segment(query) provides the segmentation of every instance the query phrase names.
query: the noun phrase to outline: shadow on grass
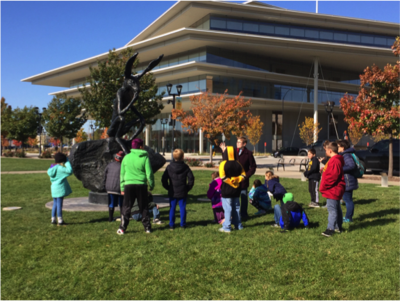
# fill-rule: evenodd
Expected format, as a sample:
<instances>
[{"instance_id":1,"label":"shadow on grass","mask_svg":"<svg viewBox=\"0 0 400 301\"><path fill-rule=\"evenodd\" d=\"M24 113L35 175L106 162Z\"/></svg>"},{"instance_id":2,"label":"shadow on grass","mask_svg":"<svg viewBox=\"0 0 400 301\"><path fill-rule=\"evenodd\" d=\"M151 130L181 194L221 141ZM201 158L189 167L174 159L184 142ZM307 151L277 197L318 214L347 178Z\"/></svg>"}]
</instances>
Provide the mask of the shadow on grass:
<instances>
[{"instance_id":1,"label":"shadow on grass","mask_svg":"<svg viewBox=\"0 0 400 301\"><path fill-rule=\"evenodd\" d=\"M393 218L389 218L387 219L382 219L371 221L362 222L355 225L350 224L349 231L354 231L360 229L365 229L370 227L379 226L383 226L390 223L397 222L398 220Z\"/></svg>"},{"instance_id":2,"label":"shadow on grass","mask_svg":"<svg viewBox=\"0 0 400 301\"><path fill-rule=\"evenodd\" d=\"M372 213L359 215L361 216L356 220L361 221L362 221L366 219L373 218L383 217L387 215L397 214L398 216L399 212L399 209L391 208L393 209L388 209L374 212Z\"/></svg>"},{"instance_id":3,"label":"shadow on grass","mask_svg":"<svg viewBox=\"0 0 400 301\"><path fill-rule=\"evenodd\" d=\"M358 200L354 202L354 204L359 205L363 205L372 203L377 201L377 199L361 199L363 200Z\"/></svg>"}]
</instances>

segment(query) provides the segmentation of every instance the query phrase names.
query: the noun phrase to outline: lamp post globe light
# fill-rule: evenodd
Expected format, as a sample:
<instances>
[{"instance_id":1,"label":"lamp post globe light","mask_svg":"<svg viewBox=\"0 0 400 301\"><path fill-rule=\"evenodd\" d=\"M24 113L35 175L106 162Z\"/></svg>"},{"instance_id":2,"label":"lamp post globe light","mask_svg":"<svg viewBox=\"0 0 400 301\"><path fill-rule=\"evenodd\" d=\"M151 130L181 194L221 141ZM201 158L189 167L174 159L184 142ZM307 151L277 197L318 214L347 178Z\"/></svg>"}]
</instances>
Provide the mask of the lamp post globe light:
<instances>
[{"instance_id":1,"label":"lamp post globe light","mask_svg":"<svg viewBox=\"0 0 400 301\"><path fill-rule=\"evenodd\" d=\"M35 112L37 115L38 122L39 124L37 128L37 133L39 136L39 158L41 155L41 136L43 131L42 120L42 116L46 109L44 106L42 109L42 113L39 112L39 108L38 107L34 107Z\"/></svg>"},{"instance_id":2,"label":"lamp post globe light","mask_svg":"<svg viewBox=\"0 0 400 301\"><path fill-rule=\"evenodd\" d=\"M175 109L175 98L176 96L180 96L182 89L182 85L176 85L177 93L171 93L172 88L172 84L169 84L166 86L167 88L168 95L173 97L171 101L171 99L168 99L167 104L170 104L172 101L173 109ZM174 142L174 138L175 120L174 120L171 115L172 131L171 152L171 161L173 160Z\"/></svg>"},{"instance_id":3,"label":"lamp post globe light","mask_svg":"<svg viewBox=\"0 0 400 301\"><path fill-rule=\"evenodd\" d=\"M334 106L335 106L335 102L333 101L327 101L325 105L325 109L328 115L328 121L327 134L328 134L327 138L328 142L330 137L329 129L330 121L329 123L330 117L331 113L332 114Z\"/></svg>"}]
</instances>

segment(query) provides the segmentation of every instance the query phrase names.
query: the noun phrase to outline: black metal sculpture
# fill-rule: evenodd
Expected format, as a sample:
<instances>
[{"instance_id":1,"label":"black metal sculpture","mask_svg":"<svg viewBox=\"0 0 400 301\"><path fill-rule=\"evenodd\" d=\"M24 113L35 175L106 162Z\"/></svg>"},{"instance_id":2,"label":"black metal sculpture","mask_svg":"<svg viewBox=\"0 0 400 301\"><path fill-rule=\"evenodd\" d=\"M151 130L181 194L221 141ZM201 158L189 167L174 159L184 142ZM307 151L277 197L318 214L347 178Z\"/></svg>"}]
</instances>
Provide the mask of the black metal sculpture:
<instances>
[{"instance_id":1,"label":"black metal sculpture","mask_svg":"<svg viewBox=\"0 0 400 301\"><path fill-rule=\"evenodd\" d=\"M125 154L130 153L125 142L122 138L130 129L133 126L138 123L141 123L131 139L136 138L142 131L145 125L145 121L143 115L133 106L136 100L138 99L140 91L140 80L146 73L150 71L159 64L163 57L163 54L157 59L152 61L144 71L139 75L132 75L131 73L132 67L139 53L135 53L127 62L125 68L125 77L123 85L118 91L116 99L114 100L112 122L107 132L109 137L114 137L117 142L121 147ZM125 118L124 116L130 108L138 118L131 121L125 124Z\"/></svg>"}]
</instances>

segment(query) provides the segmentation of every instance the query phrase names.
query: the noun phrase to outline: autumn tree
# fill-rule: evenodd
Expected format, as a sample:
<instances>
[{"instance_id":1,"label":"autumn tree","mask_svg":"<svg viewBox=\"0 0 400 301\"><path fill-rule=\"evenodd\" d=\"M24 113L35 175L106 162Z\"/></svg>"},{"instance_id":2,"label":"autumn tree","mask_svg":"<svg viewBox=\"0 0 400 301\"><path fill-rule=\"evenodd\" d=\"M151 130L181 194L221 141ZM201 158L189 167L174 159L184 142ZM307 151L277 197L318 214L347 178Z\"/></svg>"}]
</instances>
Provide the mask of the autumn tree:
<instances>
[{"instance_id":1,"label":"autumn tree","mask_svg":"<svg viewBox=\"0 0 400 301\"><path fill-rule=\"evenodd\" d=\"M84 85L79 89L83 102L88 114L96 121L96 125L100 127L110 127L113 110L113 103L116 98L116 94L119 88L121 88L124 81L124 75L126 62L133 54L133 49L125 49L120 52L116 52L115 49L109 51L107 60L99 61L97 67L90 67L90 76L88 79L89 86ZM164 107L162 103L162 95L157 95L158 89L153 76L151 73L148 73L140 79L140 86L141 90L138 99L133 106L144 116L146 124L154 124L157 120L152 118L159 114ZM125 116L126 121L135 120L138 118L130 109ZM132 68L132 75L137 74L134 70L140 61L137 58Z\"/></svg>"},{"instance_id":2,"label":"autumn tree","mask_svg":"<svg viewBox=\"0 0 400 301\"><path fill-rule=\"evenodd\" d=\"M32 148L33 147L38 144L37 138L36 137L34 138L28 138L28 142L27 140L28 146L29 144Z\"/></svg>"},{"instance_id":3,"label":"autumn tree","mask_svg":"<svg viewBox=\"0 0 400 301\"><path fill-rule=\"evenodd\" d=\"M309 117L305 117L305 121L301 124L297 125L299 126L299 131L300 131L299 135L302 140L306 145L310 145L314 140L314 135L318 136L319 132L323 129L318 127L321 125L319 123L315 124L313 118Z\"/></svg>"},{"instance_id":4,"label":"autumn tree","mask_svg":"<svg viewBox=\"0 0 400 301\"><path fill-rule=\"evenodd\" d=\"M17 148L22 146L23 142L21 141L16 140L12 140L13 145Z\"/></svg>"},{"instance_id":5,"label":"autumn tree","mask_svg":"<svg viewBox=\"0 0 400 301\"><path fill-rule=\"evenodd\" d=\"M226 90L224 94L211 95L207 92L196 95L190 96L191 106L191 111L187 112L178 109L172 110L172 117L179 120L182 124L182 128L185 128L190 134L196 132L201 128L204 133L205 137L209 139L210 143L210 162L212 162L212 145L216 143L216 139L218 135L223 134L229 140L232 134L238 136L244 132L248 123L248 119L252 116L250 112L243 109L249 108L251 104L250 100L245 101L241 94L233 98L229 98Z\"/></svg>"},{"instance_id":6,"label":"autumn tree","mask_svg":"<svg viewBox=\"0 0 400 301\"><path fill-rule=\"evenodd\" d=\"M389 135L389 154L388 175L393 176L393 138L399 138L400 116L400 106L399 96L400 88L399 83L400 71L400 61L398 60L394 65L388 64L382 69L375 65L366 68L360 76L361 80L359 94L355 99L347 94L340 100L340 104L345 116L345 121L349 123L349 129L355 128L374 137ZM395 56L399 57L400 51L400 39L398 36L392 47L392 50Z\"/></svg>"},{"instance_id":7,"label":"autumn tree","mask_svg":"<svg viewBox=\"0 0 400 301\"><path fill-rule=\"evenodd\" d=\"M100 139L105 139L109 137L107 134L108 128L107 127L105 128L104 129L101 135Z\"/></svg>"},{"instance_id":8,"label":"autumn tree","mask_svg":"<svg viewBox=\"0 0 400 301\"><path fill-rule=\"evenodd\" d=\"M46 122L45 126L47 133L51 136L56 138L61 141L65 138L71 139L75 137L78 131L87 120L86 115L81 113L83 108L80 100L73 97L69 97L65 94L63 94L58 96L54 96L52 100L49 104L47 109L43 113L43 118ZM62 144L61 147L62 150Z\"/></svg>"},{"instance_id":9,"label":"autumn tree","mask_svg":"<svg viewBox=\"0 0 400 301\"><path fill-rule=\"evenodd\" d=\"M25 143L28 138L33 138L37 136L37 129L39 122L37 117L36 110L32 107L26 107L26 106L22 109L18 108L11 110L7 117L4 117L4 123L2 126L2 131L4 125L4 129L7 133L7 138L11 139ZM3 115L2 117L2 123L3 121Z\"/></svg>"},{"instance_id":10,"label":"autumn tree","mask_svg":"<svg viewBox=\"0 0 400 301\"><path fill-rule=\"evenodd\" d=\"M86 133L82 127L77 133L75 139L76 143L78 143L82 142L87 141L88 137Z\"/></svg>"},{"instance_id":11,"label":"autumn tree","mask_svg":"<svg viewBox=\"0 0 400 301\"><path fill-rule=\"evenodd\" d=\"M250 143L253 144L254 148L254 153L256 150L255 145L259 142L262 134L262 128L264 124L264 123L260 121L260 116L254 116L250 118L249 118L247 127L245 131L246 135L249 139Z\"/></svg>"},{"instance_id":12,"label":"autumn tree","mask_svg":"<svg viewBox=\"0 0 400 301\"><path fill-rule=\"evenodd\" d=\"M359 128L354 127L353 128L349 128L348 133L351 141L354 146L360 141L363 136L363 132L358 129Z\"/></svg>"},{"instance_id":13,"label":"autumn tree","mask_svg":"<svg viewBox=\"0 0 400 301\"><path fill-rule=\"evenodd\" d=\"M57 147L60 143L60 139L58 139L53 137L49 139L49 143L53 144L54 147Z\"/></svg>"},{"instance_id":14,"label":"autumn tree","mask_svg":"<svg viewBox=\"0 0 400 301\"><path fill-rule=\"evenodd\" d=\"M4 138L6 137L1 136L1 146L3 147L7 147L9 146L9 142L8 139Z\"/></svg>"}]
</instances>

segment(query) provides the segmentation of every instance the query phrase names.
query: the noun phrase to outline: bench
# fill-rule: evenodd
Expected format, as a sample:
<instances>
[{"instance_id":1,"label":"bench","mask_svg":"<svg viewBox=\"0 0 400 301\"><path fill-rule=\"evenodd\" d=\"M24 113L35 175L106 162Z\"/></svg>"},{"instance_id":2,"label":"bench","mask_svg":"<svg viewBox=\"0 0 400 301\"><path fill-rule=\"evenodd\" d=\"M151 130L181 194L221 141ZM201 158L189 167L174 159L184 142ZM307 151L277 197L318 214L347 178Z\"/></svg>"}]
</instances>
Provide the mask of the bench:
<instances>
[{"instance_id":1,"label":"bench","mask_svg":"<svg viewBox=\"0 0 400 301\"><path fill-rule=\"evenodd\" d=\"M285 163L285 162L284 158L283 158L279 159L279 160L277 164L277 171L279 170L279 166L282 166L284 171L285 169L285 165L288 164L292 165L294 166L296 162L296 159L294 158L290 159L289 162L290 163Z\"/></svg>"},{"instance_id":2,"label":"bench","mask_svg":"<svg viewBox=\"0 0 400 301\"><path fill-rule=\"evenodd\" d=\"M307 157L306 159L302 159L299 166L299 171L302 171L301 168L303 165L305 170L307 169L308 162L309 164L309 160Z\"/></svg>"}]
</instances>

